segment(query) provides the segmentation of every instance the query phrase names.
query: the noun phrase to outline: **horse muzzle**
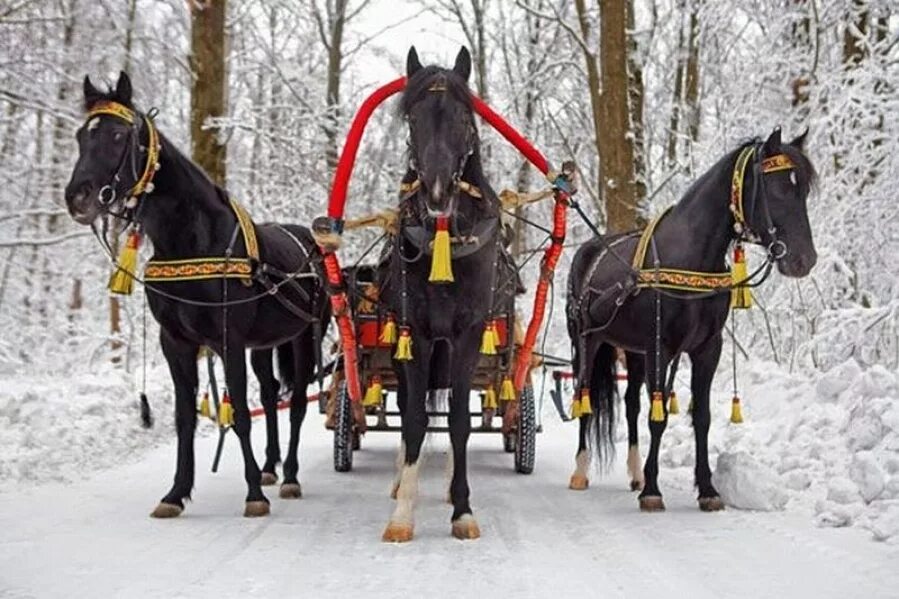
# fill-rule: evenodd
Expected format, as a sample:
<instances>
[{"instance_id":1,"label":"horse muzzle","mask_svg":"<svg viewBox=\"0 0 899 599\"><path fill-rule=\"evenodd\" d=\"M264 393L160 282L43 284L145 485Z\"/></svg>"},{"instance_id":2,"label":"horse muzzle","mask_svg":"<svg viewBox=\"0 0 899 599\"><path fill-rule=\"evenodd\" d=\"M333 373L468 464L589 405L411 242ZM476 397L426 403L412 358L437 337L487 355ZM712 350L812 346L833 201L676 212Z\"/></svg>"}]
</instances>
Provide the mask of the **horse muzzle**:
<instances>
[{"instance_id":1,"label":"horse muzzle","mask_svg":"<svg viewBox=\"0 0 899 599\"><path fill-rule=\"evenodd\" d=\"M65 194L65 199L68 211L71 217L78 223L84 225L89 225L95 220L99 213L99 205L96 197L96 193L89 184L82 184L80 185L67 187Z\"/></svg>"},{"instance_id":2,"label":"horse muzzle","mask_svg":"<svg viewBox=\"0 0 899 599\"><path fill-rule=\"evenodd\" d=\"M817 252L812 248L809 252L789 252L776 262L778 271L785 276L795 278L801 278L808 275L817 262Z\"/></svg>"}]
</instances>

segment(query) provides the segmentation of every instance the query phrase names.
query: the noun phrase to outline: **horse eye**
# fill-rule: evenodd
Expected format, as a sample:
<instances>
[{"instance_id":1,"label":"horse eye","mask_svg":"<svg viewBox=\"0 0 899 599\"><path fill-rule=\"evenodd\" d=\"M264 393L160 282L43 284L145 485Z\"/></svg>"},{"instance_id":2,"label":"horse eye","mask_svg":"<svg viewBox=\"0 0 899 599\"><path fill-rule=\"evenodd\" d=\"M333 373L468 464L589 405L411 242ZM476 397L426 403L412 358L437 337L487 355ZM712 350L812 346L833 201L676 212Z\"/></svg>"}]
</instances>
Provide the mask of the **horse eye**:
<instances>
[{"instance_id":1,"label":"horse eye","mask_svg":"<svg viewBox=\"0 0 899 599\"><path fill-rule=\"evenodd\" d=\"M115 142L121 142L124 137L124 133L120 131L119 131L115 133L113 138Z\"/></svg>"}]
</instances>

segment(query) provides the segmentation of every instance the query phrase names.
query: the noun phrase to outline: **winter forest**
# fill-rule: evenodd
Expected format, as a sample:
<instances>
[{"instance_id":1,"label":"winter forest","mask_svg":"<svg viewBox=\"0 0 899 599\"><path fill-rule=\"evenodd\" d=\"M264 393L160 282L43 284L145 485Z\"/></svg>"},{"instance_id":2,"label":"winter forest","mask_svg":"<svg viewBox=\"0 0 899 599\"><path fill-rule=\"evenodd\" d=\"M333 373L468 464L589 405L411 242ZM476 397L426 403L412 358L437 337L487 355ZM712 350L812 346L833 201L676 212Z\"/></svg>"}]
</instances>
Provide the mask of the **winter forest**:
<instances>
[{"instance_id":1,"label":"winter forest","mask_svg":"<svg viewBox=\"0 0 899 599\"><path fill-rule=\"evenodd\" d=\"M171 383L141 286L128 298L108 294L110 260L88 228L75 224L67 212L63 193L79 153L74 133L84 122L82 82L86 74L102 90L128 72L140 110L158 109L158 129L246 207L256 222L279 220L307 225L324 214L338 156L357 107L376 87L406 73L406 51L414 44L423 63L450 66L461 45L472 51L471 88L555 163L575 161L579 203L600 232L638 229L679 200L693 181L739 144L782 128L785 141L808 131L806 149L818 175L807 205L819 261L808 277L793 280L776 272L754 292L755 306L728 319L712 400L711 465L726 503L730 529L772 526L807 543L851 547L868 556L866 582L839 579L842 584L874 584L899 554L899 243L896 192L899 178L899 6L888 0L230 0L0 0L0 506L9 506L24 488L40 504L44 485L67 485L130 464L132 480L153 479L119 519L140 521L168 479L175 443ZM516 502L517 495L564 487L576 446L576 424L561 423L549 400L550 379L536 371L544 433L537 440L539 487L522 477L480 483L475 459L471 501L486 504L502 493L520 528L556 509L557 500ZM408 163L406 127L394 99L376 113L363 140L349 192L349 219L391 207ZM485 172L496 191L540 192L549 184L513 147L478 120ZM593 236L583 221L572 215L540 346L549 355L569 357L565 312L567 270L578 246ZM685 415L667 431L660 459L671 486L692 502L693 432ZM8 541L0 531L0 596L53 596L67 587L63 581L42 591L23 582L31 567L14 577L3 571L17 559L16 543L42 533L19 524ZM386 491L398 436L382 440L381 468L365 512L375 527L351 542L369 557L389 508ZM349 479L314 474L316 446L328 471L331 441L312 408L304 427L302 473L317 488L339 489ZM541 251L547 234L524 223L552 224L551 201L517 207L511 253L521 259ZM707 541L719 525L671 508L660 525L671 554ZM718 596L784 595L789 589L773 560L754 572L774 572L766 583L745 572L736 579L756 587L718 587ZM349 265L377 239L379 230L348 233L340 260ZM576 543L544 546L531 557L533 572L582 549ZM596 520L617 518L599 505L622 476L579 497ZM747 422L736 427L727 421L734 359ZM656 533L629 496L615 499L645 539ZM158 422L149 432L138 425L138 394L146 387ZM536 258L522 273L528 292L516 305L527 318L539 270ZM842 572L811 555L795 567L812 577L818 568ZM675 385L687 405L691 367L686 359ZM239 485L237 442L230 442L231 495ZM616 534L637 555L641 547L619 522ZM218 482L196 483L208 495L230 493ZM848 540L822 537L843 526L860 535ZM486 546L493 559L522 547L506 540L510 547ZM113 252L126 240L121 225L112 224ZM750 269L762 262L764 249L748 248ZM424 552L440 562L441 545L435 537ZM160 532L171 540L200 533L203 522L191 532ZM382 578L403 565L389 555ZM777 524L756 520L756 511L775 514ZM139 494L119 485L107 498ZM154 454L165 467L140 470ZM182 596L201 596L208 591L184 586ZM207 476L206 454L200 448L198 471ZM817 597L837 590L823 578ZM128 530L153 535L143 520ZM582 590L577 576L559 589ZM885 588L871 586L869 596L889 596ZM682 523L693 539L679 546ZM214 430L197 433L212 448ZM456 580L445 589L472 590ZM338 339L332 325L325 346Z\"/></svg>"}]
</instances>

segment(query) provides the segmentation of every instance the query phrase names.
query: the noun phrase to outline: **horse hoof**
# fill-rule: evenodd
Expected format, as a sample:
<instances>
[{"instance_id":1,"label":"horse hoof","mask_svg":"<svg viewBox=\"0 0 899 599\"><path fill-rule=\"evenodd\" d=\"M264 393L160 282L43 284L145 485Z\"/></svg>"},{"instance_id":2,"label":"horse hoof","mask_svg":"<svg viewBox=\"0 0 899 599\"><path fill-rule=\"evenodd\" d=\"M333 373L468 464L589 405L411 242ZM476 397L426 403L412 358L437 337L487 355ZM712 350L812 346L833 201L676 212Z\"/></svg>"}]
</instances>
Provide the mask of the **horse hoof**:
<instances>
[{"instance_id":1,"label":"horse hoof","mask_svg":"<svg viewBox=\"0 0 899 599\"><path fill-rule=\"evenodd\" d=\"M183 508L180 506L163 502L160 502L149 516L155 518L166 519L178 517L183 512Z\"/></svg>"},{"instance_id":2,"label":"horse hoof","mask_svg":"<svg viewBox=\"0 0 899 599\"><path fill-rule=\"evenodd\" d=\"M575 474L570 477L569 489L578 491L587 490L589 485L589 481L587 477L582 475Z\"/></svg>"},{"instance_id":3,"label":"horse hoof","mask_svg":"<svg viewBox=\"0 0 899 599\"><path fill-rule=\"evenodd\" d=\"M386 543L403 543L411 541L413 538L413 525L405 523L389 522L382 536L382 541Z\"/></svg>"},{"instance_id":4,"label":"horse hoof","mask_svg":"<svg viewBox=\"0 0 899 599\"><path fill-rule=\"evenodd\" d=\"M639 502L640 510L644 512L658 512L665 511L665 506L661 496L648 496L639 498Z\"/></svg>"},{"instance_id":5,"label":"horse hoof","mask_svg":"<svg viewBox=\"0 0 899 599\"><path fill-rule=\"evenodd\" d=\"M642 490L644 485L643 481L635 480L631 480L630 483L630 490L633 491L640 491Z\"/></svg>"},{"instance_id":6,"label":"horse hoof","mask_svg":"<svg viewBox=\"0 0 899 599\"><path fill-rule=\"evenodd\" d=\"M477 522L471 514L465 514L458 519L452 522L452 536L461 540L471 540L480 538L480 531Z\"/></svg>"},{"instance_id":7,"label":"horse hoof","mask_svg":"<svg viewBox=\"0 0 899 599\"><path fill-rule=\"evenodd\" d=\"M261 477L261 486L272 486L276 484L278 480L278 478L276 474L269 472L262 472Z\"/></svg>"},{"instance_id":8,"label":"horse hoof","mask_svg":"<svg viewBox=\"0 0 899 599\"><path fill-rule=\"evenodd\" d=\"M700 510L704 512L713 512L725 510L724 504L720 497L716 496L714 497L703 497L698 500Z\"/></svg>"},{"instance_id":9,"label":"horse hoof","mask_svg":"<svg viewBox=\"0 0 899 599\"><path fill-rule=\"evenodd\" d=\"M279 495L281 499L300 499L302 496L302 491L300 483L283 483L280 488Z\"/></svg>"},{"instance_id":10,"label":"horse hoof","mask_svg":"<svg viewBox=\"0 0 899 599\"><path fill-rule=\"evenodd\" d=\"M270 507L268 501L247 501L245 506L244 517L254 518L255 517L263 517L269 515L270 511Z\"/></svg>"}]
</instances>

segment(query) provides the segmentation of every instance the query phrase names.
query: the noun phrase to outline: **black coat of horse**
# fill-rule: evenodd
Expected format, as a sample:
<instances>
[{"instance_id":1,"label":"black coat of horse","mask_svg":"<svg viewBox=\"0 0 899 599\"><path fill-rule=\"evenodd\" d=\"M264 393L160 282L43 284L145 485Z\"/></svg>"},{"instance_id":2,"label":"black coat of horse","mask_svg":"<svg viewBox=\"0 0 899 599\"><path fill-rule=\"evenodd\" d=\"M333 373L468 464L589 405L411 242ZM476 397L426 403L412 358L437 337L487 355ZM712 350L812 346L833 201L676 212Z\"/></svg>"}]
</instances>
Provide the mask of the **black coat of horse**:
<instances>
[{"instance_id":1,"label":"black coat of horse","mask_svg":"<svg viewBox=\"0 0 899 599\"><path fill-rule=\"evenodd\" d=\"M234 415L234 429L240 441L248 490L244 514L250 517L269 514L269 504L261 489L263 478L252 451L250 435L251 421L247 403L246 348L261 348L250 359L260 381L268 426L267 458L264 468L268 484L275 482L274 468L280 457L275 411L278 389L272 370L271 347L290 343L293 372L289 445L280 496L288 498L300 496L297 453L300 429L307 407L306 389L313 375L315 360L313 322L327 323L327 300L310 262L316 251L310 232L299 225L255 224L260 256L251 281L230 279L174 280L147 285L149 306L161 329L160 341L175 386L175 416L178 439L177 466L173 485L151 515L170 518L181 513L194 485L195 465L193 442L197 419L196 398L198 382L197 359L198 349L205 344L222 357ZM93 115L77 133L80 154L65 192L68 211L79 224L89 225L101 218L123 216L139 227L152 242L155 261L224 257L230 251L235 259L249 256L228 196L161 134L158 167L152 186L138 196L128 197L148 159L150 125L146 116L134 110L130 79L122 72L114 91L100 92L85 77L84 106L89 113L97 105L123 107L133 113L133 123L112 114ZM307 271L269 295L257 276L265 264L283 273Z\"/></svg>"},{"instance_id":2,"label":"black coat of horse","mask_svg":"<svg viewBox=\"0 0 899 599\"><path fill-rule=\"evenodd\" d=\"M482 335L494 301L493 287L499 241L499 204L482 171L478 138L467 81L471 71L471 58L465 47L459 52L453 70L421 65L414 47L407 56L408 83L400 107L410 129L410 169L404 180L410 189L401 202L400 230L382 280L382 296L402 327L408 327L412 340L412 360L395 360L399 383L404 458L396 492L397 504L383 537L388 542L410 541L413 535L413 510L417 492L420 454L428 423L425 398L433 389L451 387L449 424L454 468L450 486L450 498L453 505L452 532L456 537L466 539L480 536L469 502L466 459L466 447L470 432L469 398L473 373L479 358ZM453 242L453 283L429 283L431 260L429 246L437 217L448 217L453 238L478 238L468 248Z\"/></svg>"},{"instance_id":3,"label":"black coat of horse","mask_svg":"<svg viewBox=\"0 0 899 599\"><path fill-rule=\"evenodd\" d=\"M616 346L625 350L629 384L625 399L629 434L628 466L634 489L642 488L639 505L646 511L665 509L658 483L658 455L669 412L664 404L664 418L650 419L651 444L642 474L639 468L640 455L637 446L637 420L640 409L640 388L645 380L651 398L654 391L668 397L667 367L681 352L689 355L692 366L692 417L696 447L695 481L702 510L718 510L724 507L713 485L708 461L709 393L722 348L722 332L729 310L729 292L703 295L686 292L664 293L650 287L637 289L631 264L640 236L638 232L594 239L579 248L570 270L567 315L578 383L588 389L593 414L581 417L579 446L570 488L583 489L587 487L588 443L593 445L595 455L607 464L613 453ZM651 269L656 256L661 267L705 273L727 272L726 253L738 237L747 237L766 248L783 276L804 277L817 261L805 203L816 173L803 151L805 134L784 145L779 128L765 141L753 140L727 155L693 184L681 200L659 223L653 234L647 261ZM753 158L742 179L745 224L737 225L730 203L736 162L745 148L754 148ZM765 173L762 161L784 154L792 166Z\"/></svg>"}]
</instances>

